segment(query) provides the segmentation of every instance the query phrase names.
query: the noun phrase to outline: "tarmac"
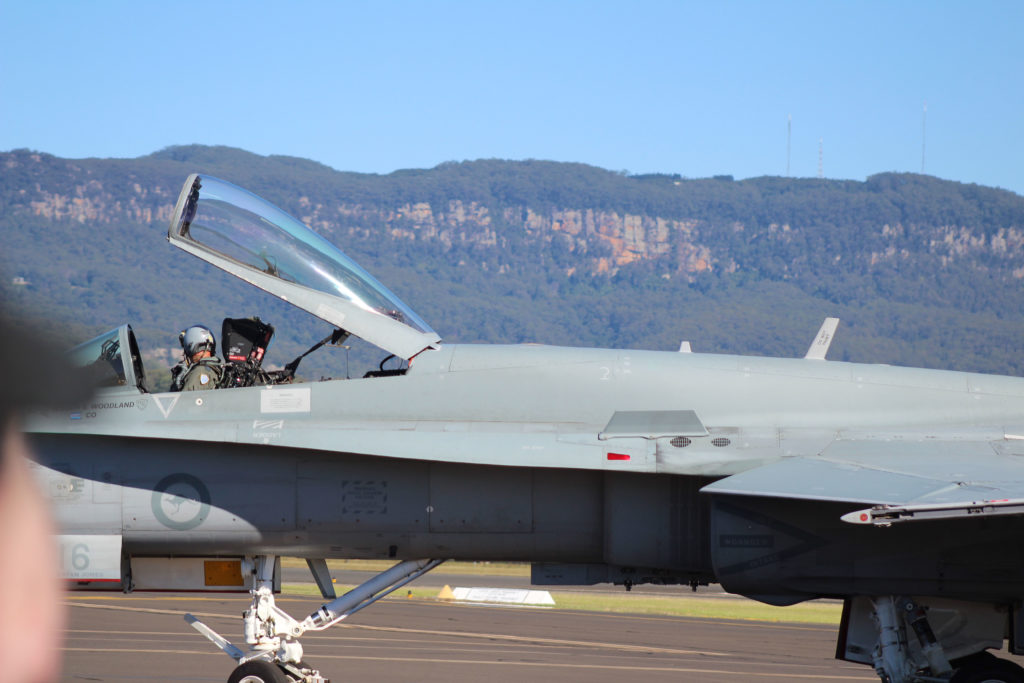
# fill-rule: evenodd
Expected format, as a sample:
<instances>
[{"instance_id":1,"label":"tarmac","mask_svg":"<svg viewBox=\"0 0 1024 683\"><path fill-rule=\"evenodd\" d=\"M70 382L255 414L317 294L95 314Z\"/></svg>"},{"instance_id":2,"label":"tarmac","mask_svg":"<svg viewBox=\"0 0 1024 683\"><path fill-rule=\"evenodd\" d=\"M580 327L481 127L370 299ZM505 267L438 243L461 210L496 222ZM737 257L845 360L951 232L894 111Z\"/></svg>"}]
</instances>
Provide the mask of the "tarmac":
<instances>
[{"instance_id":1,"label":"tarmac","mask_svg":"<svg viewBox=\"0 0 1024 683\"><path fill-rule=\"evenodd\" d=\"M814 625L594 613L536 608L479 606L410 599L386 599L352 616L349 620L326 631L303 636L305 659L336 683L367 680L382 683L421 683L454 681L592 683L707 681L717 683L748 681L878 681L871 668L834 660L836 628ZM247 595L76 593L67 598L69 621L65 639L62 681L227 681L235 662L186 624L182 616L189 611L231 641L241 641L241 612L249 605ZM297 619L310 614L324 600L282 596L277 603Z\"/></svg>"}]
</instances>

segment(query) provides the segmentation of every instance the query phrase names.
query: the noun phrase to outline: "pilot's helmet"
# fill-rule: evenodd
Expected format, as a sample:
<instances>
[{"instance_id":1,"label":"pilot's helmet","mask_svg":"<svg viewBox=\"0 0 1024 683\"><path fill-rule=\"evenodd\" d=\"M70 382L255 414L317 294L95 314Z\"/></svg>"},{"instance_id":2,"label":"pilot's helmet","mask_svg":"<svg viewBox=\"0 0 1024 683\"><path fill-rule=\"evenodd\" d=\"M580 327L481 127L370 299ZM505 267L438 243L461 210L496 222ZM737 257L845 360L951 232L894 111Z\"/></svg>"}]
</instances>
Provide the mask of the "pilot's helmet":
<instances>
[{"instance_id":1,"label":"pilot's helmet","mask_svg":"<svg viewBox=\"0 0 1024 683\"><path fill-rule=\"evenodd\" d=\"M179 339L184 351L186 358L190 358L196 353L202 350L208 350L212 354L216 354L216 344L214 336L210 329L201 325L193 325L182 332Z\"/></svg>"}]
</instances>

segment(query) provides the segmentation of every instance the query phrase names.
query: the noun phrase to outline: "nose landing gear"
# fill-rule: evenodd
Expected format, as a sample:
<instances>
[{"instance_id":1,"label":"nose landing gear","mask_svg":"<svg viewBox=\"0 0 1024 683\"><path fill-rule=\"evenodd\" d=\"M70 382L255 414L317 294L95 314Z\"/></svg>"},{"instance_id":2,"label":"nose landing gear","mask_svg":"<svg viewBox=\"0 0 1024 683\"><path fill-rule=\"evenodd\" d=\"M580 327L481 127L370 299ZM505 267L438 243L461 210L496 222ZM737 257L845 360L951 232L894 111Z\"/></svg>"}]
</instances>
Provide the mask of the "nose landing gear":
<instances>
[{"instance_id":1,"label":"nose landing gear","mask_svg":"<svg viewBox=\"0 0 1024 683\"><path fill-rule=\"evenodd\" d=\"M275 556L257 556L253 574L252 603L243 615L244 635L249 650L244 651L224 638L190 614L185 615L185 620L239 664L228 679L228 683L330 683L319 672L302 661L303 649L298 640L305 632L325 630L438 566L445 560L432 559L403 561L326 604L300 622L276 606L272 588Z\"/></svg>"}]
</instances>

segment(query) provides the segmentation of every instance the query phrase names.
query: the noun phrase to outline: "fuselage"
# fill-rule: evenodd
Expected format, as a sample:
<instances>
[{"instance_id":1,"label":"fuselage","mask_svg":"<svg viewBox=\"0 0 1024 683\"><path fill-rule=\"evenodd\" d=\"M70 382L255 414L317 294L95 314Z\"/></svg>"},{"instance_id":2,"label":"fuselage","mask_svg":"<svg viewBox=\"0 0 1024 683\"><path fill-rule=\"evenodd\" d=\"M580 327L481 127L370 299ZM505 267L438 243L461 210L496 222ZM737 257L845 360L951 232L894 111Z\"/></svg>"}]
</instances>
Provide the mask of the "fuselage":
<instances>
[{"instance_id":1,"label":"fuselage","mask_svg":"<svg viewBox=\"0 0 1024 683\"><path fill-rule=\"evenodd\" d=\"M40 459L40 475L55 501L58 521L65 533L120 533L128 555L217 554L294 554L312 557L445 557L514 560L642 569L670 580L711 579L707 502L698 489L715 479L793 455L813 455L848 433L963 434L1000 439L1024 411L1024 381L1016 378L811 360L536 346L448 345L419 354L403 376L150 395L132 386L104 389L82 410L36 417L29 424ZM608 430L615 415L695 415L682 434Z\"/></svg>"},{"instance_id":2,"label":"fuselage","mask_svg":"<svg viewBox=\"0 0 1024 683\"><path fill-rule=\"evenodd\" d=\"M523 345L512 346L449 345L417 355L405 375L177 394L147 394L133 387L104 388L84 410L89 419L70 420L66 413L33 420L29 429L41 432L153 437L211 441L246 439L244 424L256 417L279 415L293 426L354 431L369 426L385 429L430 431L431 425L463 425L481 430L506 428L597 436L617 411L694 411L709 430L871 430L1000 429L1023 423L1024 380L1015 377L814 360ZM305 397L276 407L267 403L267 395L299 389ZM392 454L413 459L417 454Z\"/></svg>"}]
</instances>

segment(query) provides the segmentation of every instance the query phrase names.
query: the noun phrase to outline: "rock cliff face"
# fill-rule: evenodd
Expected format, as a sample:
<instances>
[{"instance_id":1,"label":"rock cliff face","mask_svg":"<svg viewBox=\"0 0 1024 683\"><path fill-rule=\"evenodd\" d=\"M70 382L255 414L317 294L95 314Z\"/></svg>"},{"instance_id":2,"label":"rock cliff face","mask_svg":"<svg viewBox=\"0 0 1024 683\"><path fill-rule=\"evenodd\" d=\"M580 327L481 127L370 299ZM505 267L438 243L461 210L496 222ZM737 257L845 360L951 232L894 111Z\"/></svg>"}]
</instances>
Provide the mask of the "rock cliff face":
<instances>
[{"instance_id":1,"label":"rock cliff face","mask_svg":"<svg viewBox=\"0 0 1024 683\"><path fill-rule=\"evenodd\" d=\"M329 207L314 203L308 196L298 200L304 211L300 217L305 223L328 234L342 236L354 234L370 237L370 226L379 225L392 240L436 241L447 247L457 244L503 249L514 234L527 240L547 244L554 243L582 257L586 270L593 273L608 273L625 264L675 255L675 271L686 273L698 273L712 269L712 250L696 241L696 221L681 221L643 215L622 214L584 209L555 209L542 213L525 206L503 208L495 218L489 208L478 203L451 199L446 206L437 209L425 202L384 209L345 204Z\"/></svg>"},{"instance_id":2,"label":"rock cliff face","mask_svg":"<svg viewBox=\"0 0 1024 683\"><path fill-rule=\"evenodd\" d=\"M762 197L721 199L687 214L667 202L672 219L655 210L628 211L546 202L535 204L514 200L484 202L461 197L456 184L445 199L426 201L351 201L345 191L326 184L316 184L325 192L291 194L284 208L341 245L352 240L422 242L449 250L467 247L497 255L486 260L502 263L502 254L523 245L560 255L558 262L567 274L615 274L624 265L653 262L662 276L694 279L707 272L728 272L756 268L772 257L780 262L775 271L785 278L799 259L813 259L818 270L824 262L865 269L923 258L941 268L973 259L979 268L1001 269L1018 279L1024 278L1024 221L1019 210L1010 212L1008 220L937 221L871 219L874 209L861 214L854 226L820 228L813 212L847 215L820 202L800 220L780 220L772 215L786 213L759 187ZM43 219L95 224L166 224L172 212L183 173L175 166L154 173L134 165L135 160L85 160L78 162L23 151L0 154L4 176L1 215L24 214ZM870 182L843 197L899 211L900 195L871 194ZM972 206L961 198L948 215L977 216L986 203L977 199ZM759 215L757 220L716 219L714 206L721 206L723 214ZM730 183L713 189L719 192L740 183ZM378 182L367 176L359 182ZM401 181L388 180L394 188Z\"/></svg>"},{"instance_id":3,"label":"rock cliff face","mask_svg":"<svg viewBox=\"0 0 1024 683\"><path fill-rule=\"evenodd\" d=\"M169 221L174 207L173 200L166 201L168 193L160 187L149 191L134 183L132 189L135 194L125 199L115 197L112 193L105 191L101 182L93 180L75 187L71 194L50 193L36 183L35 194L38 198L28 202L33 215L51 219L66 219L84 223L108 224L115 221L124 220L147 224L152 222ZM150 196L158 198L159 203L153 204Z\"/></svg>"},{"instance_id":4,"label":"rock cliff face","mask_svg":"<svg viewBox=\"0 0 1024 683\"><path fill-rule=\"evenodd\" d=\"M490 208L473 201L451 200L442 208L423 202L385 208L343 203L326 205L304 195L298 201L300 220L343 244L347 237L436 242L447 248L457 245L503 250L513 236L547 245L555 244L577 255L579 263L566 269L567 273L614 274L619 267L635 262L659 260L667 266L667 271L691 277L715 269L735 271L738 265L722 247L713 248L701 240L701 233L709 228L699 220L675 220L654 216L585 209L562 208L540 212L525 206L502 208L496 216ZM101 224L126 221L143 224L166 223L170 219L178 190L160 186L148 188L136 183L111 193L99 180L89 180L64 193L50 191L37 182L30 190L20 189L11 209L26 211L39 218ZM1012 276L1024 279L1024 228L999 228L993 234L963 226L908 226L883 224L864 239L875 247L863 255L869 265L906 260L921 251L937 256L943 266L963 258L982 256L1013 264ZM767 229L749 233L745 237L783 244L792 243L803 232L788 225L770 224ZM856 253L836 253L835 260L858 258ZM747 232L744 223L733 223L732 232Z\"/></svg>"},{"instance_id":5,"label":"rock cliff face","mask_svg":"<svg viewBox=\"0 0 1024 683\"><path fill-rule=\"evenodd\" d=\"M447 248L457 245L504 249L514 233L525 240L549 245L555 243L582 258L582 263L566 270L613 274L619 266L639 261L670 258L673 271L692 275L712 269L716 261L710 248L697 240L697 221L671 220L654 216L570 208L538 212L528 207L504 207L495 218L491 209L476 202L452 200L439 209L426 202L381 208L352 204L324 205L305 195L298 200L301 221L343 244L346 237L355 236L365 239L383 235L389 239L440 243ZM127 221L144 224L169 222L177 194L164 187L145 188L136 183L113 194L100 181L92 180L76 185L67 194L51 191L36 183L31 191L22 189L12 209L26 211L37 217L97 224Z\"/></svg>"}]
</instances>

